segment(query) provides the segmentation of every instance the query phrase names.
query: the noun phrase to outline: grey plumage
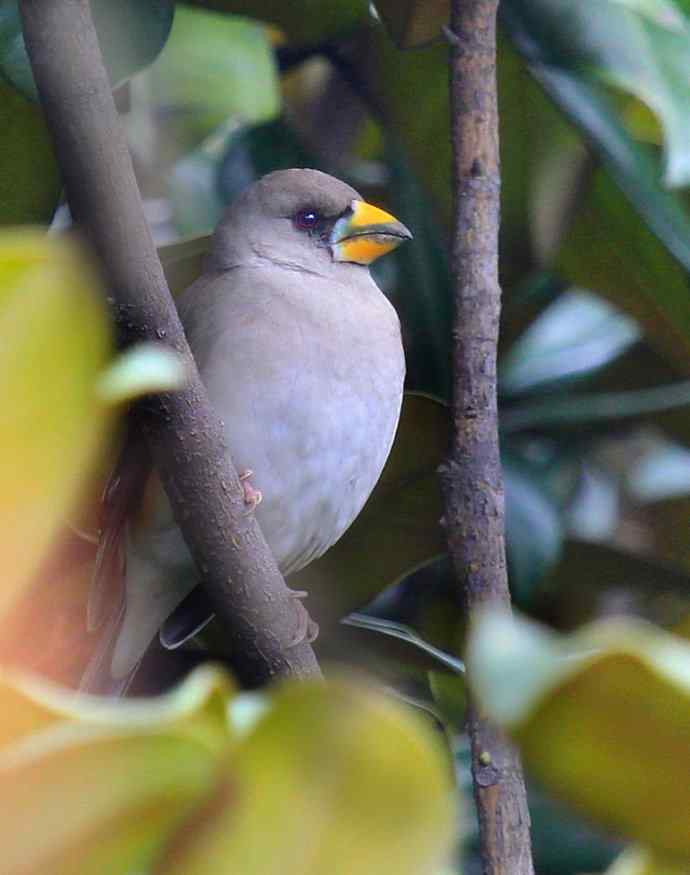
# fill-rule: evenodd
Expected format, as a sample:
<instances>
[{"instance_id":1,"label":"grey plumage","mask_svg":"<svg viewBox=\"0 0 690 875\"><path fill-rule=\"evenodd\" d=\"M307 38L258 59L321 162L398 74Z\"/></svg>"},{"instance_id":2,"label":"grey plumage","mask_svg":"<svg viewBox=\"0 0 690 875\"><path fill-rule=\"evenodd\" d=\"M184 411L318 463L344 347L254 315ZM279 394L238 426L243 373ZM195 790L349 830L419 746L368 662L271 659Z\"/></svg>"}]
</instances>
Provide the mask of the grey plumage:
<instances>
[{"instance_id":1,"label":"grey plumage","mask_svg":"<svg viewBox=\"0 0 690 875\"><path fill-rule=\"evenodd\" d=\"M342 535L361 509L379 477L393 441L402 401L404 362L397 314L373 281L366 265L339 260L347 256L336 250L339 224L351 222L352 205L362 201L356 190L316 170L292 170L273 173L249 188L229 209L215 233L206 271L180 298L179 311L191 347L214 406L224 423L227 443L238 472L253 470L252 485L264 495L255 514L284 574L294 572L322 554ZM195 584L192 563L163 493L158 494L152 523L142 532L128 532L124 617L113 644L110 671L114 680L125 678L136 665L161 624ZM305 229L294 218L309 210L321 218L317 227ZM402 239L410 233L397 224L391 231Z\"/></svg>"}]
</instances>

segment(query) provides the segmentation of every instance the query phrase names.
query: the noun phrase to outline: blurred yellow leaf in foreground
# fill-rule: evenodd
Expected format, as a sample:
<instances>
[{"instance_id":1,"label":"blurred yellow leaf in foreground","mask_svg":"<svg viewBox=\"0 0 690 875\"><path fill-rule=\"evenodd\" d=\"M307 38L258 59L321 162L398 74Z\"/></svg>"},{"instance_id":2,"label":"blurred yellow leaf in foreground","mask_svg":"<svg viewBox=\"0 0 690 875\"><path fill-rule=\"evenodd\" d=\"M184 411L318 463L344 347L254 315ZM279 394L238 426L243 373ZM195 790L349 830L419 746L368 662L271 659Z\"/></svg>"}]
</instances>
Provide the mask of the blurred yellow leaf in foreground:
<instances>
[{"instance_id":1,"label":"blurred yellow leaf in foreground","mask_svg":"<svg viewBox=\"0 0 690 875\"><path fill-rule=\"evenodd\" d=\"M42 230L5 230L0 236L0 395L3 400L0 412L0 559L1 566L0 610L5 610L38 567L52 538L74 503L106 430L108 408L97 400L96 382L111 353L111 338L104 302L95 272L74 243L47 236Z\"/></svg>"}]
</instances>

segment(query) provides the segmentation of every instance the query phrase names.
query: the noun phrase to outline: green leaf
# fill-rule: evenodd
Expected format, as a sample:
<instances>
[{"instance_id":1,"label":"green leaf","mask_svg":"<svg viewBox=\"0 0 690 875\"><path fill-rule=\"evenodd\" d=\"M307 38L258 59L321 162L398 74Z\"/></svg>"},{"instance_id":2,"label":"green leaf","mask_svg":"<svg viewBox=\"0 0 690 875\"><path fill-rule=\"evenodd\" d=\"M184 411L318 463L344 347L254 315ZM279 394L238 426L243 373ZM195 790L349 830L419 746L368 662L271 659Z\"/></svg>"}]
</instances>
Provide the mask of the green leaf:
<instances>
[{"instance_id":1,"label":"green leaf","mask_svg":"<svg viewBox=\"0 0 690 875\"><path fill-rule=\"evenodd\" d=\"M569 115L587 137L619 187L657 237L662 241L669 251L686 269L690 268L690 217L681 198L663 187L660 181L660 165L656 151L645 144L636 142L622 124L614 104L585 83L573 76L532 64L532 72L552 97Z\"/></svg>"},{"instance_id":2,"label":"green leaf","mask_svg":"<svg viewBox=\"0 0 690 875\"><path fill-rule=\"evenodd\" d=\"M61 181L50 138L40 108L27 100L0 79L0 129L3 133L0 149L0 225L10 225L24 223L48 223L51 219L60 195Z\"/></svg>"},{"instance_id":3,"label":"green leaf","mask_svg":"<svg viewBox=\"0 0 690 875\"><path fill-rule=\"evenodd\" d=\"M386 619L354 612L344 619L343 623L351 626L389 636L418 648L430 656L447 670L459 674L464 674L465 669L462 661L425 640L413 629L406 625Z\"/></svg>"},{"instance_id":4,"label":"green leaf","mask_svg":"<svg viewBox=\"0 0 690 875\"><path fill-rule=\"evenodd\" d=\"M178 155L197 146L218 127L229 119L244 123L265 121L278 114L280 103L278 81L272 49L265 29L255 22L179 5L173 27L165 48L156 61L137 82L136 89L164 120L163 150L174 148ZM173 138L173 143L164 142L166 138Z\"/></svg>"},{"instance_id":5,"label":"green leaf","mask_svg":"<svg viewBox=\"0 0 690 875\"><path fill-rule=\"evenodd\" d=\"M594 289L636 317L653 343L687 373L690 310L687 305L687 280L684 271L690 270L690 218L680 199L662 188L659 182L658 162L648 148L636 143L622 125L611 102L589 82L572 72L543 64L541 45L534 39L523 18L512 13L506 5L503 20L517 45L530 62L532 71L547 91L583 130L607 166L609 173L598 172L557 257L557 264L571 282ZM632 212L621 192L632 202L648 227ZM620 188L611 184L612 177Z\"/></svg>"},{"instance_id":6,"label":"green leaf","mask_svg":"<svg viewBox=\"0 0 690 875\"><path fill-rule=\"evenodd\" d=\"M549 185L548 175L552 150L557 152L561 168L563 164L562 152L578 142L576 132L530 73L527 66L507 37L504 28L499 28L497 67L502 180L501 185L501 211L500 250L502 282L508 293L508 304L512 286L524 282L525 275L533 270L538 253L538 210L541 188L546 186L552 199L560 187ZM562 221L561 215L551 218L556 225ZM570 172L577 171L577 166L573 161L569 166ZM540 130L540 136L535 139L533 131ZM450 184L448 180L447 187L449 198Z\"/></svg>"},{"instance_id":7,"label":"green leaf","mask_svg":"<svg viewBox=\"0 0 690 875\"><path fill-rule=\"evenodd\" d=\"M441 36L442 25L448 25L450 16L450 0L376 0L376 8L399 48L408 48L422 46Z\"/></svg>"},{"instance_id":8,"label":"green leaf","mask_svg":"<svg viewBox=\"0 0 690 875\"><path fill-rule=\"evenodd\" d=\"M444 241L444 230L434 215L433 204L412 172L408 162L393 137L388 137L385 146L385 157L389 175L387 190L390 209L414 229L414 239L394 252L387 263L395 269L395 281L389 295L399 314L403 328L407 368L406 385L409 390L429 393L439 398L450 399L451 362L451 334L452 306L450 273Z\"/></svg>"},{"instance_id":9,"label":"green leaf","mask_svg":"<svg viewBox=\"0 0 690 875\"><path fill-rule=\"evenodd\" d=\"M547 477L539 467L504 446L502 456L506 501L506 543L511 591L515 599L522 604L529 603L535 588L558 560L564 535L564 522L563 515L548 486Z\"/></svg>"},{"instance_id":10,"label":"green leaf","mask_svg":"<svg viewBox=\"0 0 690 875\"><path fill-rule=\"evenodd\" d=\"M448 101L448 47L444 44L420 51L400 52L382 28L374 28L363 47L369 63L366 86L378 104L384 108L388 126L405 149L406 158L422 183L441 219L449 224L451 213L451 158ZM501 231L502 279L507 288L532 265L531 218L531 203L534 193L534 176L555 139L571 135L567 124L527 71L525 64L505 39L499 39L497 72L498 76L499 116L502 164L502 216ZM540 130L540 137L535 140L534 129Z\"/></svg>"},{"instance_id":11,"label":"green leaf","mask_svg":"<svg viewBox=\"0 0 690 875\"><path fill-rule=\"evenodd\" d=\"M512 396L537 390L544 391L586 376L603 367L622 354L640 337L640 331L634 320L610 306L607 302L585 290L572 289L563 294L534 320L501 360L499 368L499 390L503 396Z\"/></svg>"},{"instance_id":12,"label":"green leaf","mask_svg":"<svg viewBox=\"0 0 690 875\"><path fill-rule=\"evenodd\" d=\"M174 0L118 0L117 4L108 0L92 0L90 5L106 67L113 87L120 85L128 78L152 62L165 44L172 24L174 11ZM0 7L0 76L29 98L36 99L37 95L30 64L25 48L18 5L18 0L2 0Z\"/></svg>"},{"instance_id":13,"label":"green leaf","mask_svg":"<svg viewBox=\"0 0 690 875\"><path fill-rule=\"evenodd\" d=\"M585 133L609 165L618 182L657 235L686 266L690 266L690 224L680 202L660 186L658 164L626 131L613 104L606 100L600 80L588 74L588 67L568 66L573 57L554 58L552 30L558 38L557 46L570 46L571 34L554 11L540 18L536 12L525 13L523 0L509 1L501 5L503 25L528 61L538 81ZM532 208L547 168L545 161L555 144L573 143L573 134L509 49L499 41L499 91L503 170L503 201L502 248L504 282L510 283L529 260L533 243L530 231L534 216ZM396 52L382 37L377 36L372 52L376 72L368 82L400 135L417 170L436 200L450 214L449 154L438 153L439 145L449 143L445 82L447 77L447 50L444 46L422 52ZM587 5L565 0L542 0L541 6L568 7L569 14L585 18ZM576 38L586 40L590 32L598 39L600 15L592 13L593 31L584 24ZM597 232L603 247L609 243L607 226ZM584 279L577 284L600 291L596 284ZM536 145L531 132L536 125L542 133ZM626 258L630 248L621 243L620 259ZM604 255L596 261L597 270L608 263ZM663 51L654 55L653 63L663 63ZM633 14L618 4L618 12L627 17ZM679 94L685 103L690 93L686 87ZM590 216L588 229L597 229ZM609 32L609 39L618 39L617 33ZM548 24L549 41L544 35ZM670 267L671 277L678 269Z\"/></svg>"},{"instance_id":14,"label":"green leaf","mask_svg":"<svg viewBox=\"0 0 690 875\"><path fill-rule=\"evenodd\" d=\"M595 176L586 199L558 254L557 265L572 283L589 287L608 298L617 306L634 316L641 325L649 342L671 360L681 374L690 374L690 302L686 272L690 267L690 220L672 212L657 213L661 220L667 219L662 243L631 209L625 198L613 183L610 175L599 170ZM652 199L649 203L664 209L667 203ZM682 262L676 261L669 251L670 247ZM635 175L636 168L633 164L630 175Z\"/></svg>"},{"instance_id":15,"label":"green leaf","mask_svg":"<svg viewBox=\"0 0 690 875\"><path fill-rule=\"evenodd\" d=\"M50 138L39 106L35 104L36 91L22 35L17 0L1 0L0 5L0 128L3 132L0 154L0 224L49 223L57 205L61 189L61 181ZM112 83L116 84L153 60L165 41L172 22L174 3L170 0L94 0L92 8Z\"/></svg>"},{"instance_id":16,"label":"green leaf","mask_svg":"<svg viewBox=\"0 0 690 875\"><path fill-rule=\"evenodd\" d=\"M340 0L336 3L325 4L320 0L292 0L288 4L282 0L188 0L188 5L240 15L244 15L279 27L291 42L307 45L314 44L333 37L350 33L368 19L369 0Z\"/></svg>"},{"instance_id":17,"label":"green leaf","mask_svg":"<svg viewBox=\"0 0 690 875\"><path fill-rule=\"evenodd\" d=\"M0 371L2 378L3 413L0 417L0 480L3 486L0 504L0 553L3 563L0 607L5 608L38 567L49 544L74 503L106 432L107 410L96 401L96 382L110 354L111 339L99 282L89 262L72 244L34 231L17 231L0 234Z\"/></svg>"},{"instance_id":18,"label":"green leaf","mask_svg":"<svg viewBox=\"0 0 690 875\"><path fill-rule=\"evenodd\" d=\"M660 185L659 161L649 148L635 142L620 120L620 113L597 85L574 71L545 62L549 50L530 29L530 20L514 13L510 5L504 4L502 20L517 46L530 63L530 70L547 92L577 124L605 164L620 190L612 186L608 175L598 173L583 208L577 211L577 221L567 236L563 252L559 253L557 262L572 282L594 289L637 317L654 343L687 367L688 353L682 336L687 333L687 282L679 264L690 271L690 218L681 200ZM649 231L631 211L620 191L625 194L648 225ZM563 155L553 150L553 157L563 166ZM675 324L681 322L680 338Z\"/></svg>"},{"instance_id":19,"label":"green leaf","mask_svg":"<svg viewBox=\"0 0 690 875\"><path fill-rule=\"evenodd\" d=\"M523 403L505 412L501 418L501 431L506 434L523 430L573 427L600 423L608 428L613 420L631 419L638 420L648 419L653 423L659 423L658 414L690 406L690 381L685 380L669 385L624 392L573 394L562 397L547 397Z\"/></svg>"},{"instance_id":20,"label":"green leaf","mask_svg":"<svg viewBox=\"0 0 690 875\"><path fill-rule=\"evenodd\" d=\"M657 113L663 125L666 144L666 183L677 186L690 183L690 90L687 86L687 58L690 51L690 20L683 9L671 0L651 0L643 10L640 4L611 0L507 0L503 5L503 17L530 42L533 59L555 72L562 71L586 85L614 85L635 95Z\"/></svg>"},{"instance_id":21,"label":"green leaf","mask_svg":"<svg viewBox=\"0 0 690 875\"><path fill-rule=\"evenodd\" d=\"M117 87L137 72L149 66L160 53L170 35L175 13L175 0L118 0L117 4L109 0L91 0L91 8L105 62L113 87Z\"/></svg>"},{"instance_id":22,"label":"green leaf","mask_svg":"<svg viewBox=\"0 0 690 875\"><path fill-rule=\"evenodd\" d=\"M233 780L220 783L201 823L194 818L170 845L154 870L161 875L209 875L228 870L249 875L324 875L370 875L389 869L399 875L430 873L448 858L455 831L449 772L436 737L416 714L374 691L338 680L325 684L306 683L285 685L275 696L270 710L236 749Z\"/></svg>"},{"instance_id":23,"label":"green leaf","mask_svg":"<svg viewBox=\"0 0 690 875\"><path fill-rule=\"evenodd\" d=\"M445 46L418 52L400 52L388 37L383 28L372 29L368 49L371 69L367 78L367 85L374 97L384 108L388 123L402 143L412 167L424 184L429 195L442 207L444 220L450 215L450 174L451 158L448 111L448 53Z\"/></svg>"},{"instance_id":24,"label":"green leaf","mask_svg":"<svg viewBox=\"0 0 690 875\"><path fill-rule=\"evenodd\" d=\"M641 622L611 621L596 623L563 640L532 623L500 613L486 613L472 630L466 655L471 683L488 717L509 730L519 743L526 768L556 795L612 829L645 844L662 855L690 861L690 784L678 777L690 773L690 643ZM659 800L663 800L663 812L659 812Z\"/></svg>"},{"instance_id":25,"label":"green leaf","mask_svg":"<svg viewBox=\"0 0 690 875\"><path fill-rule=\"evenodd\" d=\"M232 744L226 717L226 701L231 688L225 675L216 669L200 669L172 693L157 700L132 703L112 702L85 697L31 679L0 683L3 719L14 723L13 739L5 733L0 751L0 794L13 804L6 806L0 826L4 871L8 875L45 872L83 875L145 871L161 843L209 789L222 759Z\"/></svg>"},{"instance_id":26,"label":"green leaf","mask_svg":"<svg viewBox=\"0 0 690 875\"><path fill-rule=\"evenodd\" d=\"M690 605L690 575L680 566L644 557L604 544L570 539L564 546L561 560L544 582L539 612L561 626L570 629L598 616L608 596L623 593L643 616L663 626L671 627L687 613Z\"/></svg>"},{"instance_id":27,"label":"green leaf","mask_svg":"<svg viewBox=\"0 0 690 875\"><path fill-rule=\"evenodd\" d=\"M2 0L0 7L0 75L26 96L33 99L37 96L30 65L24 44L18 0Z\"/></svg>"}]
</instances>

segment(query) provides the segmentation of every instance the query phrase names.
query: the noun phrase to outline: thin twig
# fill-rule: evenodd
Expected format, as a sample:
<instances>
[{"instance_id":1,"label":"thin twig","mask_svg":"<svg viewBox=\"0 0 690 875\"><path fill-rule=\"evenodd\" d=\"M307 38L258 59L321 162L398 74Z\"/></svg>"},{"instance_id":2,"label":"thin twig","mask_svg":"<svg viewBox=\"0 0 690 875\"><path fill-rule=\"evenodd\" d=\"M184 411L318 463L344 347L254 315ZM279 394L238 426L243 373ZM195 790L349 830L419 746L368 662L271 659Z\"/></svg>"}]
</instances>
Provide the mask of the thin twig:
<instances>
[{"instance_id":1,"label":"thin twig","mask_svg":"<svg viewBox=\"0 0 690 875\"><path fill-rule=\"evenodd\" d=\"M500 181L496 87L496 19L498 0L453 0L449 34L451 65L451 126L453 150L454 224L451 259L454 291L452 440L449 455L440 472L445 504L445 520L449 549L469 619L489 603L505 607L510 604L504 545L504 494L499 453L496 389L496 362L500 306L498 275L498 248ZM519 758L513 746L470 703L467 724L471 747L475 798L479 819L482 859L485 875L532 875L528 806Z\"/></svg>"},{"instance_id":2,"label":"thin twig","mask_svg":"<svg viewBox=\"0 0 690 875\"><path fill-rule=\"evenodd\" d=\"M305 624L302 605L291 597L253 515L247 515L237 474L224 449L222 424L212 409L183 333L144 214L122 126L118 119L87 0L20 0L24 34L42 104L49 125L73 214L95 248L110 288L122 340L126 343L146 339L167 343L185 358L190 374L189 387L178 393L157 397L141 405L138 414L177 519L226 634L232 653L233 667L241 682L251 687L281 676L320 676L313 650L305 640L294 644Z\"/></svg>"}]
</instances>

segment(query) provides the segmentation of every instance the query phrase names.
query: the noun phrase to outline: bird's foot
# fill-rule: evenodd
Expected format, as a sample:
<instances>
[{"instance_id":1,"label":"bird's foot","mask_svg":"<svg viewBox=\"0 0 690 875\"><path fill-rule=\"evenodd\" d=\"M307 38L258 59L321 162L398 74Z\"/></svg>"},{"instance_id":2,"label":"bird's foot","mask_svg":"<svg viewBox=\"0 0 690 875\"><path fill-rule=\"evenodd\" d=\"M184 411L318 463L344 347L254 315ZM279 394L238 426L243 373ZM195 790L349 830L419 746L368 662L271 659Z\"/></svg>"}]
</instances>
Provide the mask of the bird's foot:
<instances>
[{"instance_id":1,"label":"bird's foot","mask_svg":"<svg viewBox=\"0 0 690 875\"><path fill-rule=\"evenodd\" d=\"M261 503L263 496L261 491L253 487L249 481L254 472L250 469L247 469L238 476L243 490L245 504L249 506L248 515L254 512L257 506Z\"/></svg>"},{"instance_id":2,"label":"bird's foot","mask_svg":"<svg viewBox=\"0 0 690 875\"><path fill-rule=\"evenodd\" d=\"M319 635L319 627L317 623L313 621L306 609L301 605L301 600L307 597L308 593L303 590L288 590L289 597L298 600L296 606L299 616L299 623L297 631L287 647L293 647L305 642L309 644L313 643Z\"/></svg>"}]
</instances>

